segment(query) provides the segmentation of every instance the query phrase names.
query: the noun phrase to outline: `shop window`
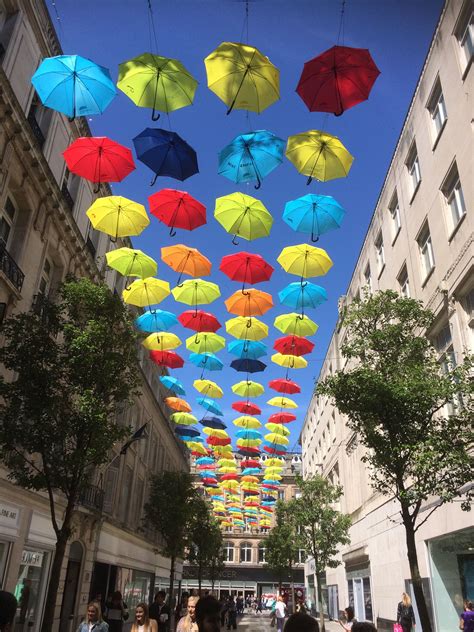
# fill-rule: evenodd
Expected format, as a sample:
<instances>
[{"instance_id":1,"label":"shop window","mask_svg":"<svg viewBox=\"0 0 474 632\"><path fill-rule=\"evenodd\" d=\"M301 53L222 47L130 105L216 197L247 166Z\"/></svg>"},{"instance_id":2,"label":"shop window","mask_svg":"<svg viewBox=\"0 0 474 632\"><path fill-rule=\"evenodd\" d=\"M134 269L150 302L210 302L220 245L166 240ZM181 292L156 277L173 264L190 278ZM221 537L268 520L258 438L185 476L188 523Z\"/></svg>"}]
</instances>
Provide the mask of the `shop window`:
<instances>
[{"instance_id":1,"label":"shop window","mask_svg":"<svg viewBox=\"0 0 474 632\"><path fill-rule=\"evenodd\" d=\"M458 42L461 66L461 69L464 76L469 68L473 58L474 52L474 14L472 10L472 6L470 2L466 0L465 7L461 13L455 28L454 34Z\"/></svg>"},{"instance_id":2,"label":"shop window","mask_svg":"<svg viewBox=\"0 0 474 632\"><path fill-rule=\"evenodd\" d=\"M252 552L252 547L251 543L247 542L242 542L240 545L240 562L251 562Z\"/></svg>"},{"instance_id":3,"label":"shop window","mask_svg":"<svg viewBox=\"0 0 474 632\"><path fill-rule=\"evenodd\" d=\"M466 213L466 205L456 163L454 163L440 188L444 196L446 205L449 211L448 221L450 226L451 232L454 231L457 226Z\"/></svg>"},{"instance_id":4,"label":"shop window","mask_svg":"<svg viewBox=\"0 0 474 632\"><path fill-rule=\"evenodd\" d=\"M428 222L425 222L417 238L421 262L423 282L425 282L433 269L435 265L434 253Z\"/></svg>"},{"instance_id":5,"label":"shop window","mask_svg":"<svg viewBox=\"0 0 474 632\"><path fill-rule=\"evenodd\" d=\"M22 551L22 557L19 569L17 582L14 593L18 601L17 622L30 629L29 623L36 622L41 613L40 610L47 566L48 556L46 552L28 549Z\"/></svg>"},{"instance_id":6,"label":"shop window","mask_svg":"<svg viewBox=\"0 0 474 632\"><path fill-rule=\"evenodd\" d=\"M436 81L427 104L427 108L429 112L432 123L432 130L435 143L436 143L447 121L447 111L439 77Z\"/></svg>"},{"instance_id":7,"label":"shop window","mask_svg":"<svg viewBox=\"0 0 474 632\"><path fill-rule=\"evenodd\" d=\"M421 181L421 173L420 164L418 156L416 144L413 142L407 157L406 162L406 166L408 173L410 181L411 187L411 200L415 196Z\"/></svg>"},{"instance_id":8,"label":"shop window","mask_svg":"<svg viewBox=\"0 0 474 632\"><path fill-rule=\"evenodd\" d=\"M0 542L0 589L3 588L3 583L4 575L9 548L9 544L6 542Z\"/></svg>"},{"instance_id":9,"label":"shop window","mask_svg":"<svg viewBox=\"0 0 474 632\"><path fill-rule=\"evenodd\" d=\"M392 244L394 243L400 231L401 227L401 217L400 210L397 193L395 191L388 206L391 218L392 228Z\"/></svg>"},{"instance_id":10,"label":"shop window","mask_svg":"<svg viewBox=\"0 0 474 632\"><path fill-rule=\"evenodd\" d=\"M402 268L397 277L397 281L399 286L399 290L401 295L406 298L410 298L410 290L408 273L406 264L404 264Z\"/></svg>"}]
</instances>

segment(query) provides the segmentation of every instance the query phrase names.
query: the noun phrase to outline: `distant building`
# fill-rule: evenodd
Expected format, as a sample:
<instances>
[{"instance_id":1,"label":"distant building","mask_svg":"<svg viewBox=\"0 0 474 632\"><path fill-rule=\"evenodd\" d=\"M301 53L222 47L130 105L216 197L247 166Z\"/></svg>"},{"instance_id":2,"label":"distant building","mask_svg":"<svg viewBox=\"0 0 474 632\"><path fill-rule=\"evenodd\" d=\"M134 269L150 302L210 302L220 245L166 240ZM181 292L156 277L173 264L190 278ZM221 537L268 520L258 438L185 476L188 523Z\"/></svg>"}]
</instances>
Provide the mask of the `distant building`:
<instances>
[{"instance_id":1,"label":"distant building","mask_svg":"<svg viewBox=\"0 0 474 632\"><path fill-rule=\"evenodd\" d=\"M340 300L341 308L363 292L390 289L420 300L436 314L436 322L428 333L439 353L440 362L456 362L466 350L474 348L473 181L472 103L474 34L472 2L459 0L448 0L444 6L416 88L345 297ZM323 587L323 610L333 619L350 603L358 620L373 620L379 630L391 630L402 591L411 591L404 533L396 502L373 491L369 483L368 472L361 460L364 450L339 413L326 398L313 396L301 434L304 477L318 472L345 488L339 507L352 517L351 544L341 550L341 566L326 571L319 579ZM450 632L456 628L464 597L474 598L474 531L472 514L461 511L460 501L442 506L417 532L419 564L434 626L438 632ZM330 342L319 379L345 367L340 351L345 335L344 323L339 320ZM317 580L311 560L306 565L306 583L311 592ZM434 499L420 509L425 514L432 506Z\"/></svg>"}]
</instances>

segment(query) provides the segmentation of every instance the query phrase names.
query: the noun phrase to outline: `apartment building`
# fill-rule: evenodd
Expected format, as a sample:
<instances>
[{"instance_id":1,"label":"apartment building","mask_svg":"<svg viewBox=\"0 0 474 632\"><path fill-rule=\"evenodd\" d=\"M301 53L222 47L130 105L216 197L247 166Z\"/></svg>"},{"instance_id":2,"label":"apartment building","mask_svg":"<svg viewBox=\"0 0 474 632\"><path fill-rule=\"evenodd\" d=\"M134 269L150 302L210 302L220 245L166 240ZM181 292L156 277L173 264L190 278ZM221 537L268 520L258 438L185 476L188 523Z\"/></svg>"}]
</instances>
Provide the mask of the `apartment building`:
<instances>
[{"instance_id":1,"label":"apartment building","mask_svg":"<svg viewBox=\"0 0 474 632\"><path fill-rule=\"evenodd\" d=\"M67 273L104 280L120 294L124 280L105 268L104 255L112 246L107 236L92 229L85 213L95 197L91 184L68 173L61 152L77 137L91 134L85 120L68 121L66 117L43 107L36 96L30 80L42 58L62 53L45 4L42 0L0 0L0 321L14 313L42 308L41 297L52 297ZM76 626L91 596L101 593L104 599L113 590L121 590L131 609L138 601L147 600L154 587L169 576L169 561L156 553L156 535L141 532L141 515L151 473L166 469L189 469L187 453L172 431L158 378L143 350L139 350L142 379L141 395L131 408L120 412L120 422L137 429L147 422L147 438L135 443L123 457L111 445L110 464L97 473L97 479L84 496L76 513L74 535L67 549L57 603L55 629L63 631ZM15 630L39 631L55 541L46 496L20 489L10 482L0 462L0 588L14 592L19 597L25 591ZM112 193L104 184L99 196Z\"/></svg>"},{"instance_id":2,"label":"apartment building","mask_svg":"<svg viewBox=\"0 0 474 632\"><path fill-rule=\"evenodd\" d=\"M456 362L467 349L474 350L473 178L472 103L474 34L472 4L462 0L448 0L443 8L363 244L345 296L340 299L340 309L363 292L391 289L420 300L436 314L436 321L429 335L438 351L441 361ZM308 409L301 436L304 476L319 472L345 488L340 508L352 517L351 544L342 550L340 567L326 571L321 581L325 598L323 608L332 619L350 603L358 620L373 620L379 630L391 630L402 591L411 591L404 533L396 502L373 492L362 458L364 452L356 437L346 426L343 418L327 398L314 396ZM474 597L474 532L472 515L462 511L458 501L439 508L417 533L418 556L434 627L439 632L455 630L464 597ZM319 380L344 367L341 350L345 334L343 323L339 319L329 344ZM306 565L306 584L311 591L315 584L314 566L309 559Z\"/></svg>"}]
</instances>

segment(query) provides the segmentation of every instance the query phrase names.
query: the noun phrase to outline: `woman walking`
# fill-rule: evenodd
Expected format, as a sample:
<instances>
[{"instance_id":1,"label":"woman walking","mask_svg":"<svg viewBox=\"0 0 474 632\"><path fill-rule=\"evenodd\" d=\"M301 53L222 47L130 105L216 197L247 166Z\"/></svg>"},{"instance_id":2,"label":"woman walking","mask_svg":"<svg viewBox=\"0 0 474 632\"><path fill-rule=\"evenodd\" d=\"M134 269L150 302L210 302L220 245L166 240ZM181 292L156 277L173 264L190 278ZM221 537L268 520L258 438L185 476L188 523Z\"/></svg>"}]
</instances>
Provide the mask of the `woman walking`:
<instances>
[{"instance_id":1,"label":"woman walking","mask_svg":"<svg viewBox=\"0 0 474 632\"><path fill-rule=\"evenodd\" d=\"M177 632L198 632L198 626L196 620L196 605L199 600L199 596L192 596L187 598L187 614L180 619L177 628Z\"/></svg>"},{"instance_id":2,"label":"woman walking","mask_svg":"<svg viewBox=\"0 0 474 632\"><path fill-rule=\"evenodd\" d=\"M120 591L115 591L112 595L110 599L108 599L106 603L105 618L109 626L110 632L122 632L123 628L123 622L128 619L128 613L127 606L123 600L122 595Z\"/></svg>"},{"instance_id":3,"label":"woman walking","mask_svg":"<svg viewBox=\"0 0 474 632\"><path fill-rule=\"evenodd\" d=\"M344 611L345 618L345 622L339 620L339 623L343 629L347 632L351 630L353 625L356 621L354 614L354 609L350 606L348 606Z\"/></svg>"},{"instance_id":4,"label":"woman walking","mask_svg":"<svg viewBox=\"0 0 474 632\"><path fill-rule=\"evenodd\" d=\"M103 621L102 616L100 604L96 602L90 602L88 605L86 615L83 622L79 626L77 632L109 632L109 627L107 623Z\"/></svg>"},{"instance_id":5,"label":"woman walking","mask_svg":"<svg viewBox=\"0 0 474 632\"><path fill-rule=\"evenodd\" d=\"M278 594L277 601L275 606L275 610L276 622L277 632L282 632L286 614L287 608L282 596Z\"/></svg>"},{"instance_id":6,"label":"woman walking","mask_svg":"<svg viewBox=\"0 0 474 632\"><path fill-rule=\"evenodd\" d=\"M412 626L415 627L415 619L414 612L410 596L406 592L402 593L402 598L398 605L397 610L397 623L401 625L403 632L411 632Z\"/></svg>"},{"instance_id":7,"label":"woman walking","mask_svg":"<svg viewBox=\"0 0 474 632\"><path fill-rule=\"evenodd\" d=\"M135 609L135 617L134 622L131 629L131 632L158 632L158 625L156 620L149 618L149 610L147 605L143 602L138 604Z\"/></svg>"}]
</instances>

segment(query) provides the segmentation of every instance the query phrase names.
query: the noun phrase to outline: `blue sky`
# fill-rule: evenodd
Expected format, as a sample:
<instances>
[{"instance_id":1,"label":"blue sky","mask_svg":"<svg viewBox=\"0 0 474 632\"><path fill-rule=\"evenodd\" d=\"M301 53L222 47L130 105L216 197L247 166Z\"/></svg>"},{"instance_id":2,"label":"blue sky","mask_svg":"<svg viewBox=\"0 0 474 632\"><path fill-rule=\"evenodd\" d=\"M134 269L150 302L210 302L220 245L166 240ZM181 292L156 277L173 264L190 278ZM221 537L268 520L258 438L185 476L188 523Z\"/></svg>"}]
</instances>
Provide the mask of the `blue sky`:
<instances>
[{"instance_id":1,"label":"blue sky","mask_svg":"<svg viewBox=\"0 0 474 632\"><path fill-rule=\"evenodd\" d=\"M278 303L277 291L298 278L283 272L275 260L283 247L305 242L305 235L293 232L281 219L285 202L308 193L332 194L347 211L342 229L322 236L317 246L326 249L335 264L327 275L313 280L326 288L330 300L309 314L320 326L313 339L315 347L306 369L291 372L303 391L293 398L298 402L297 421L291 424L290 448L294 447L337 317L337 300L346 290L442 6L442 0L347 0L345 9L344 45L368 48L381 72L368 101L353 108L340 117L309 112L295 91L304 62L337 43L341 3L336 0L257 0L249 4L249 44L260 48L281 71L281 99L259 115L249 115L252 129L268 129L282 138L311 129L322 129L338 136L356 159L347 178L309 185L288 160L265 179L259 192L251 184L236 185L217 174L217 154L233 137L250 129L245 112L237 111L226 117L226 107L207 87L203 59L223 41L239 41L244 21L245 3L232 0L152 0L159 54L180 59L199 82L194 104L152 124L149 110L136 107L121 91L104 114L89 121L93 132L132 147L131 139L146 127L170 126L197 150L200 173L183 182L161 177L152 189L149 185L153 174L142 164L122 183L113 185L113 191L147 205L147 196L163 188L175 188L188 191L207 206L208 224L192 232L182 231L170 239L167 228L152 217L150 226L133 243L159 261L161 246L181 243L198 248L213 262L212 280L220 285L222 298L207 307L223 323L228 317L223 301L240 287L217 270L222 256L241 250L259 253L276 268L270 282L255 286L273 294L275 306L261 319L272 326L274 317L289 310ZM46 0L65 53L83 55L109 68L115 81L118 63L150 50L147 0L54 0ZM275 218L270 237L233 245L230 237L213 218L215 198L238 190L261 199ZM226 390L222 403L230 429L233 416L231 385L246 376L228 367L233 357L223 350L219 355L226 365L223 371L208 375ZM269 362L274 340L282 334L271 326L268 342L267 370L253 377L266 385L270 379L284 376L285 370ZM200 416L192 381L201 371L189 364L172 374L185 381L188 399ZM268 389L256 402L263 408L262 422L275 410L264 403L276 393ZM158 276L174 285L178 275L159 262ZM186 308L169 297L160 306L178 314ZM178 327L172 330L184 340L192 331ZM184 344L177 351L188 357Z\"/></svg>"}]
</instances>

